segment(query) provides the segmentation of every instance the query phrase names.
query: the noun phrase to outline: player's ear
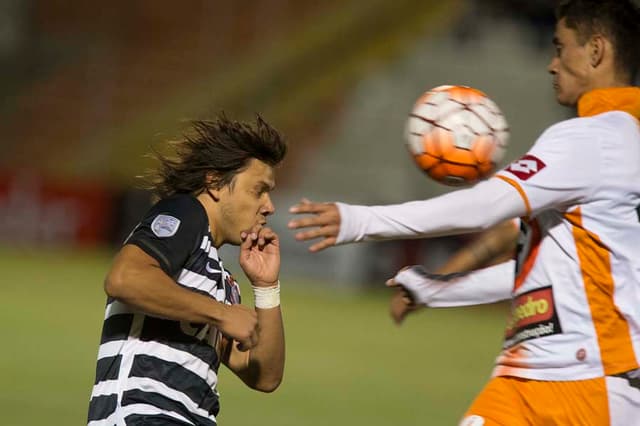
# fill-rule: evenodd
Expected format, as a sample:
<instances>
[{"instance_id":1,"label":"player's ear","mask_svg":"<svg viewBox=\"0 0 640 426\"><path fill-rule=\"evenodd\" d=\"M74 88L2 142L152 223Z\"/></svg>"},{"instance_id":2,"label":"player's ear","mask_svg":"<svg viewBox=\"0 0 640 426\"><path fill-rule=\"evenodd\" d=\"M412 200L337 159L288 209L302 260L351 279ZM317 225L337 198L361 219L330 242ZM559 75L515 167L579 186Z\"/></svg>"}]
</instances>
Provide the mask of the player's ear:
<instances>
[{"instance_id":1,"label":"player's ear","mask_svg":"<svg viewBox=\"0 0 640 426\"><path fill-rule=\"evenodd\" d=\"M589 46L590 64L592 68L598 67L601 63L603 59L605 51L605 39L600 34L595 34L589 42Z\"/></svg>"},{"instance_id":2,"label":"player's ear","mask_svg":"<svg viewBox=\"0 0 640 426\"><path fill-rule=\"evenodd\" d=\"M208 172L205 177L205 190L213 200L217 202L218 201L220 200L220 189L215 187L214 186L215 178L213 174L214 173Z\"/></svg>"}]
</instances>

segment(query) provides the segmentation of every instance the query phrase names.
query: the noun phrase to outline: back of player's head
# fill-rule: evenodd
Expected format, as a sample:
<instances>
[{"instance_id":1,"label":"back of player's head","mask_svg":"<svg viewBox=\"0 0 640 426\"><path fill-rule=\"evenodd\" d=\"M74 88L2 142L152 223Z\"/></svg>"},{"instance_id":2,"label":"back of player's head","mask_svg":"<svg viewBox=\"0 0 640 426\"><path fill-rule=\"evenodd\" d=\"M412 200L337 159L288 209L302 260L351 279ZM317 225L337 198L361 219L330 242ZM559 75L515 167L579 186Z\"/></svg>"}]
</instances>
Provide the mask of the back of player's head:
<instances>
[{"instance_id":1,"label":"back of player's head","mask_svg":"<svg viewBox=\"0 0 640 426\"><path fill-rule=\"evenodd\" d=\"M565 20L567 27L576 31L579 43L586 43L594 34L601 34L609 40L614 48L616 67L631 83L640 68L640 25L640 9L634 4L633 0L561 0L556 9L556 18Z\"/></svg>"},{"instance_id":2,"label":"back of player's head","mask_svg":"<svg viewBox=\"0 0 640 426\"><path fill-rule=\"evenodd\" d=\"M190 193L195 194L203 191L206 187L217 188L232 184L234 177L248 167L250 160L257 159L273 167L281 163L288 149L281 134L259 116L256 117L255 125L231 120L223 114L214 120L197 120L192 122L192 132L180 140L172 143L176 155L169 157L158 153L154 155L160 164L158 169L150 173L149 188L162 199L178 193Z\"/></svg>"}]
</instances>

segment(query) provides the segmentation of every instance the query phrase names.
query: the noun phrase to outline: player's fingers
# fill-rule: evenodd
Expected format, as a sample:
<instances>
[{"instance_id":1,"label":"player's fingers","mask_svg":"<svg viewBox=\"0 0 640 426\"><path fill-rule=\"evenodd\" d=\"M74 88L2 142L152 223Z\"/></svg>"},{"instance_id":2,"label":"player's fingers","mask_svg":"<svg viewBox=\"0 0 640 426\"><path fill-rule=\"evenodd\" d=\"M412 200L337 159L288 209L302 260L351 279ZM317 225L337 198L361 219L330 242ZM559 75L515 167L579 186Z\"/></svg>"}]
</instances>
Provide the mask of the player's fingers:
<instances>
[{"instance_id":1,"label":"player's fingers","mask_svg":"<svg viewBox=\"0 0 640 426\"><path fill-rule=\"evenodd\" d=\"M318 227L330 225L336 222L328 216L324 215L315 215L311 216L302 218L289 221L288 228L293 229L303 228L310 227Z\"/></svg>"},{"instance_id":2,"label":"player's fingers","mask_svg":"<svg viewBox=\"0 0 640 426\"><path fill-rule=\"evenodd\" d=\"M296 240L300 241L304 241L313 239L321 237L328 238L337 237L339 230L337 226L333 226L329 225L300 232L296 233L295 236Z\"/></svg>"},{"instance_id":3,"label":"player's fingers","mask_svg":"<svg viewBox=\"0 0 640 426\"><path fill-rule=\"evenodd\" d=\"M250 248L257 244L259 234L262 228L262 225L256 224L249 229L241 232L241 238L242 242L240 248L245 250Z\"/></svg>"},{"instance_id":4,"label":"player's fingers","mask_svg":"<svg viewBox=\"0 0 640 426\"><path fill-rule=\"evenodd\" d=\"M396 325L400 325L402 322L404 315L403 316L406 305L402 297L402 293L399 291L395 291L393 295L392 295L390 299L389 310L390 315L393 321Z\"/></svg>"},{"instance_id":5,"label":"player's fingers","mask_svg":"<svg viewBox=\"0 0 640 426\"><path fill-rule=\"evenodd\" d=\"M257 329L254 329L249 335L249 336L239 341L238 345L237 346L239 350L244 351L250 350L251 348L255 347L258 343L258 333Z\"/></svg>"},{"instance_id":6,"label":"player's fingers","mask_svg":"<svg viewBox=\"0 0 640 426\"><path fill-rule=\"evenodd\" d=\"M258 331L256 326L256 330L252 333L250 337L251 341L251 347L255 347L258 343L259 339L259 336Z\"/></svg>"},{"instance_id":7,"label":"player's fingers","mask_svg":"<svg viewBox=\"0 0 640 426\"><path fill-rule=\"evenodd\" d=\"M269 228L262 228L258 233L258 238L257 243L259 248L262 248L273 241L277 239L277 235L274 231Z\"/></svg>"},{"instance_id":8,"label":"player's fingers","mask_svg":"<svg viewBox=\"0 0 640 426\"><path fill-rule=\"evenodd\" d=\"M250 249L253 243L253 241L250 237L250 232L246 231L242 231L240 237L241 235L241 239L240 250L246 250Z\"/></svg>"},{"instance_id":9,"label":"player's fingers","mask_svg":"<svg viewBox=\"0 0 640 426\"><path fill-rule=\"evenodd\" d=\"M263 225L259 224L256 224L251 228L250 233L250 238L252 238L252 240L257 241L260 232L263 228Z\"/></svg>"},{"instance_id":10,"label":"player's fingers","mask_svg":"<svg viewBox=\"0 0 640 426\"><path fill-rule=\"evenodd\" d=\"M416 306L414 301L408 293L404 293L406 294L403 294L402 299L405 304L409 306L414 307Z\"/></svg>"},{"instance_id":11,"label":"player's fingers","mask_svg":"<svg viewBox=\"0 0 640 426\"><path fill-rule=\"evenodd\" d=\"M398 326L402 325L403 322L406 317L406 311L397 311L393 317L394 323Z\"/></svg>"},{"instance_id":12,"label":"player's fingers","mask_svg":"<svg viewBox=\"0 0 640 426\"><path fill-rule=\"evenodd\" d=\"M290 213L298 214L315 213L320 213L328 210L332 208L333 204L331 203L322 203L310 202L308 199L307 202L302 202L294 205L289 208Z\"/></svg>"},{"instance_id":13,"label":"player's fingers","mask_svg":"<svg viewBox=\"0 0 640 426\"><path fill-rule=\"evenodd\" d=\"M327 248L335 245L337 240L335 237L330 237L324 239L317 243L316 243L309 247L309 251L314 252L318 252Z\"/></svg>"},{"instance_id":14,"label":"player's fingers","mask_svg":"<svg viewBox=\"0 0 640 426\"><path fill-rule=\"evenodd\" d=\"M394 285L389 287L394 287L396 292L395 295L402 300L403 304L413 309L417 308L415 301L411 293L405 288L400 284L394 281ZM392 279L387 281L387 283L392 280Z\"/></svg>"}]
</instances>

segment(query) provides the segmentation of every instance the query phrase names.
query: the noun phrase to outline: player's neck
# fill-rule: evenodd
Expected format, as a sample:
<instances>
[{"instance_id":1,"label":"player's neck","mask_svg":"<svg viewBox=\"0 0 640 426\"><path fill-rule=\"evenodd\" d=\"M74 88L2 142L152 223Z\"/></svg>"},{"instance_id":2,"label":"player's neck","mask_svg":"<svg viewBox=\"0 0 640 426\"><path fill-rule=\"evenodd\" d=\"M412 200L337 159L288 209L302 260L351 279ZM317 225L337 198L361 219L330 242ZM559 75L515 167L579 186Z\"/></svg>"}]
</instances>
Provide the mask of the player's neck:
<instances>
[{"instance_id":1,"label":"player's neck","mask_svg":"<svg viewBox=\"0 0 640 426\"><path fill-rule=\"evenodd\" d=\"M206 213L208 221L211 234L213 239L212 243L217 250L224 242L220 233L215 231L219 228L217 226L219 214L218 213L218 205L216 201L211 194L206 191L196 196L196 199L200 202L204 209Z\"/></svg>"}]
</instances>

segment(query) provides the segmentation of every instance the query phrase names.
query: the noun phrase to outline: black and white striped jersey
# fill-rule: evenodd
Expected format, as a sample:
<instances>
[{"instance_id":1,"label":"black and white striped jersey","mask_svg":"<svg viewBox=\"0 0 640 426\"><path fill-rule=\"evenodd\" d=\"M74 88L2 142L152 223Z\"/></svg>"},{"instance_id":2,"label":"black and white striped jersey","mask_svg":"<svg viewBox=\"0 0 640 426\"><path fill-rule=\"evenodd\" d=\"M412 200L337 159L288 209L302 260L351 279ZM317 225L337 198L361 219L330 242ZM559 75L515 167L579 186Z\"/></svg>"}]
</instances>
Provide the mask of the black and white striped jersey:
<instances>
[{"instance_id":1,"label":"black and white striped jersey","mask_svg":"<svg viewBox=\"0 0 640 426\"><path fill-rule=\"evenodd\" d=\"M216 425L216 416L219 409L219 396L216 389L221 337L219 331L209 325L174 321L146 314L116 300L108 299L97 361L95 384L92 391L88 416L88 425ZM240 303L239 286L224 268L212 241L206 213L199 201L191 195L178 195L159 201L134 230L125 243L136 245L158 261L163 270L181 286L226 303Z\"/></svg>"}]
</instances>

